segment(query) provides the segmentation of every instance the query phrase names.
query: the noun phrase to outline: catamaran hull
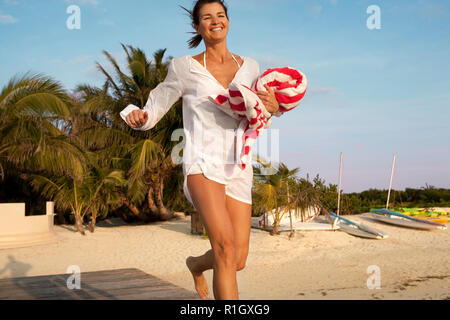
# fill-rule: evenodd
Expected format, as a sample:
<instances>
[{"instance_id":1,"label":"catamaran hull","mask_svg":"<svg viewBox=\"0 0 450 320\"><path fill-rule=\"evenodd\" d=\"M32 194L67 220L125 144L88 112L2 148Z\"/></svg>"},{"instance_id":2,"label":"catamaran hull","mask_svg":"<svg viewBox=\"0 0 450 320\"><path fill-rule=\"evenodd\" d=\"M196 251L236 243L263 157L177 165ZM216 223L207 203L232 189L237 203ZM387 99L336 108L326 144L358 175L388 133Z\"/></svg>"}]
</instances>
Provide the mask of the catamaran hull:
<instances>
[{"instance_id":1,"label":"catamaran hull","mask_svg":"<svg viewBox=\"0 0 450 320\"><path fill-rule=\"evenodd\" d=\"M332 226L333 225L324 223L304 222L298 222L294 224L293 223L292 229L298 231L329 231L333 230ZM289 225L280 225L278 230L281 232L286 231L290 231L291 229ZM268 227L264 228L258 224L254 223L253 222L252 227L253 228L260 229L268 231L272 229ZM338 226L335 230L339 229L339 227Z\"/></svg>"},{"instance_id":2,"label":"catamaran hull","mask_svg":"<svg viewBox=\"0 0 450 320\"><path fill-rule=\"evenodd\" d=\"M389 237L386 235L381 236L379 235L367 232L364 231L347 224L343 223L338 223L340 230L352 235L365 238L374 239L385 239Z\"/></svg>"},{"instance_id":3,"label":"catamaran hull","mask_svg":"<svg viewBox=\"0 0 450 320\"><path fill-rule=\"evenodd\" d=\"M411 220L400 217L393 216L389 216L373 213L369 212L371 213L367 213L369 217L375 220L390 224L396 225L399 226L412 228L426 230L445 229L445 226L438 226L418 221Z\"/></svg>"}]
</instances>

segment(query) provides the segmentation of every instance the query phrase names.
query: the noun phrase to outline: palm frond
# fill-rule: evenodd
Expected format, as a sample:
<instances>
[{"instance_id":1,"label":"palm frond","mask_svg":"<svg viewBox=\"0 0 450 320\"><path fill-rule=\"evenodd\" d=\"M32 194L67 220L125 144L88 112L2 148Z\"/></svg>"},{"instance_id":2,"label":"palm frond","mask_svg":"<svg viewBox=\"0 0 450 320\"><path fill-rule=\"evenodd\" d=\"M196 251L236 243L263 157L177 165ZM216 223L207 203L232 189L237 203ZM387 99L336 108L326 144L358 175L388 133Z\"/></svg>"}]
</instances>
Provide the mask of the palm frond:
<instances>
[{"instance_id":1,"label":"palm frond","mask_svg":"<svg viewBox=\"0 0 450 320\"><path fill-rule=\"evenodd\" d=\"M50 93L60 98L64 98L66 94L61 84L50 77L39 74L33 74L28 72L21 77L18 75L14 76L2 90L0 94L0 108L4 108L7 104L13 104L21 98L26 96L31 93L45 92Z\"/></svg>"},{"instance_id":2,"label":"palm frond","mask_svg":"<svg viewBox=\"0 0 450 320\"><path fill-rule=\"evenodd\" d=\"M127 144L130 144L134 142L134 138L129 135L128 133L121 130L108 128L99 125L92 127L88 128L78 133L78 136L86 149L93 150L103 149L111 146Z\"/></svg>"},{"instance_id":3,"label":"palm frond","mask_svg":"<svg viewBox=\"0 0 450 320\"><path fill-rule=\"evenodd\" d=\"M52 115L56 115L65 118L69 116L70 112L67 105L60 99L58 97L48 93L34 93L20 99L15 104L14 112L21 114L29 114L43 117Z\"/></svg>"},{"instance_id":4,"label":"palm frond","mask_svg":"<svg viewBox=\"0 0 450 320\"><path fill-rule=\"evenodd\" d=\"M134 179L130 179L128 180L127 191L127 196L131 201L131 202L135 204L139 204L143 202L145 199L148 190L148 186L146 185L144 180L144 176L139 176Z\"/></svg>"},{"instance_id":5,"label":"palm frond","mask_svg":"<svg viewBox=\"0 0 450 320\"><path fill-rule=\"evenodd\" d=\"M117 97L119 98L123 98L123 95L121 90L112 77L103 67L100 63L96 62L96 65L99 70L104 74L107 79L107 82L113 86L114 87L114 91Z\"/></svg>"},{"instance_id":6,"label":"palm frond","mask_svg":"<svg viewBox=\"0 0 450 320\"><path fill-rule=\"evenodd\" d=\"M38 192L47 199L53 199L61 189L61 186L56 182L49 178L42 175L36 174L22 174L21 177L30 184L34 191Z\"/></svg>"},{"instance_id":7,"label":"palm frond","mask_svg":"<svg viewBox=\"0 0 450 320\"><path fill-rule=\"evenodd\" d=\"M133 165L130 170L129 175L131 181L137 180L139 176L140 177L144 176L146 169L151 167L151 163L158 159L159 152L160 150L158 144L151 140L143 140L137 143L132 152L131 156Z\"/></svg>"}]
</instances>

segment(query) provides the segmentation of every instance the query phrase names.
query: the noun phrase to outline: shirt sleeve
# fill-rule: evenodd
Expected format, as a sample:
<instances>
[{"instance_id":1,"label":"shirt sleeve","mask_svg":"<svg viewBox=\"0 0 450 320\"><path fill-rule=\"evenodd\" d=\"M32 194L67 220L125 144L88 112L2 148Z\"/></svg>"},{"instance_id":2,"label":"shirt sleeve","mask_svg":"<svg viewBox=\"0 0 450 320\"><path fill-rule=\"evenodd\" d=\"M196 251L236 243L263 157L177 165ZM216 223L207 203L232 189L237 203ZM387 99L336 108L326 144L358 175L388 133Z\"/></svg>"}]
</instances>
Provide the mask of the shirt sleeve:
<instances>
[{"instance_id":1,"label":"shirt sleeve","mask_svg":"<svg viewBox=\"0 0 450 320\"><path fill-rule=\"evenodd\" d=\"M146 104L142 109L148 113L148 121L141 127L132 129L140 131L146 131L152 129L178 100L183 94L184 90L181 79L177 74L174 62L173 58L169 64L167 76L164 81L158 84L150 93ZM125 109L120 112L120 115L125 122L128 114L135 110L140 110L137 106L130 104Z\"/></svg>"}]
</instances>

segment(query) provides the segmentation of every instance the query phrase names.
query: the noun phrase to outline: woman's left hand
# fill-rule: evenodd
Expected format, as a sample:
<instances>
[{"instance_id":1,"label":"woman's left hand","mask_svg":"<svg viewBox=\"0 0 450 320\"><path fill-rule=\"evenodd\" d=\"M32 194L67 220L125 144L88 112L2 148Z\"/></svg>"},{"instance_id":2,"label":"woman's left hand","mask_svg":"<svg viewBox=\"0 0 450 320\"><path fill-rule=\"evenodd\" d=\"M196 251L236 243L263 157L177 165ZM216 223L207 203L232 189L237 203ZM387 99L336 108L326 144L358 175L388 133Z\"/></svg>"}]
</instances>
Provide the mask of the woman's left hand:
<instances>
[{"instance_id":1,"label":"woman's left hand","mask_svg":"<svg viewBox=\"0 0 450 320\"><path fill-rule=\"evenodd\" d=\"M266 88L267 92L261 91L257 92L258 97L260 98L264 105L267 111L273 114L279 111L279 105L277 99L276 99L274 90L266 84L264 84L265 89Z\"/></svg>"}]
</instances>

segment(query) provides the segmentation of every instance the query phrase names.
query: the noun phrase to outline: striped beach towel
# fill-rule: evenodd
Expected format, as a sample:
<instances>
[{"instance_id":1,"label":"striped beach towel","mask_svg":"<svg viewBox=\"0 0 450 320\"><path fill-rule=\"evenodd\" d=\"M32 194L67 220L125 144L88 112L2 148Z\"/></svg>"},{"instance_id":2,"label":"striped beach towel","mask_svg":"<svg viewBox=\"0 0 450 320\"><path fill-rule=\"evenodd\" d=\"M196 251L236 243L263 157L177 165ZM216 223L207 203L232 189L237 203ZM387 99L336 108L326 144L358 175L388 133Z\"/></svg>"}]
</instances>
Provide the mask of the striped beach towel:
<instances>
[{"instance_id":1,"label":"striped beach towel","mask_svg":"<svg viewBox=\"0 0 450 320\"><path fill-rule=\"evenodd\" d=\"M245 169L246 165L249 161L250 150L256 139L264 129L270 127L272 114L267 111L264 105L257 95L257 92L266 90L264 86L266 84L274 90L276 98L280 106L279 110L275 115L279 117L286 112L291 110L298 106L306 93L307 85L307 80L305 75L298 70L288 67L276 68L266 70L263 74L259 76L251 88L241 84L232 82L229 86L228 93L223 95L208 96L209 100L218 105L219 108L234 118L241 120L240 127L245 128L242 137L242 149L240 155L240 160L241 168Z\"/></svg>"}]
</instances>

